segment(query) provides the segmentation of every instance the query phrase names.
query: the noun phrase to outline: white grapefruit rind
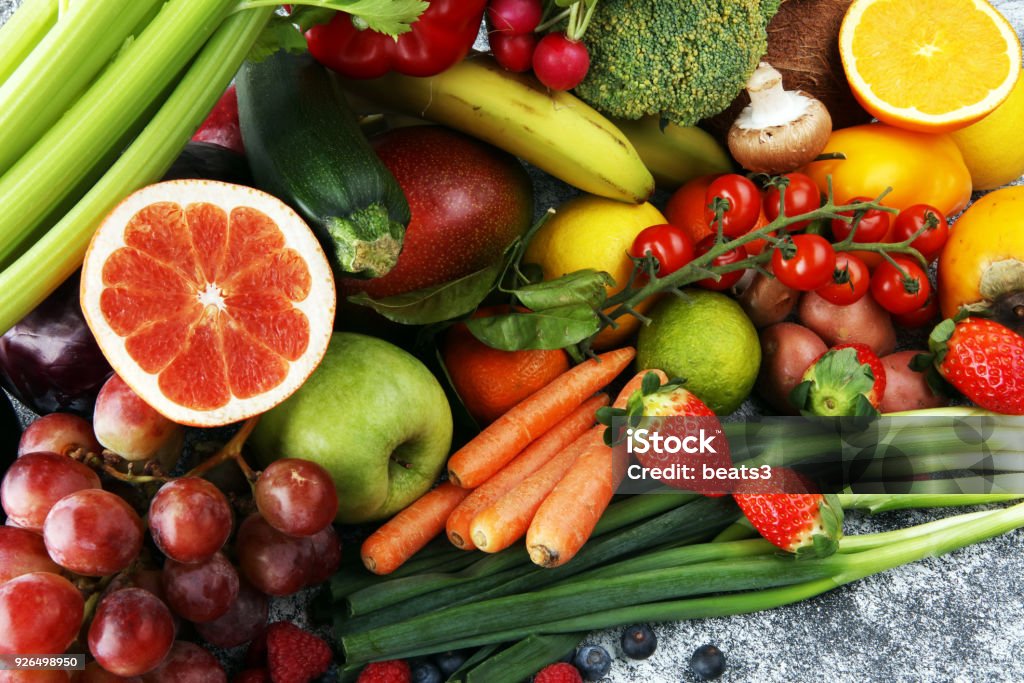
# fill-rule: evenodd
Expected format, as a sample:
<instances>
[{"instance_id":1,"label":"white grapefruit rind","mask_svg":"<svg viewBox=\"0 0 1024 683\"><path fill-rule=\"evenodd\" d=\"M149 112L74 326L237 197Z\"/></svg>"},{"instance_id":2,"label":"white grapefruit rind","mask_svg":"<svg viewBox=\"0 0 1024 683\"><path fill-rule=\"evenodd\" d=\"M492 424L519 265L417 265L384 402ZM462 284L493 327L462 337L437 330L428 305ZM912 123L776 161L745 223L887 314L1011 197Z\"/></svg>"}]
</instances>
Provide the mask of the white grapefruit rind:
<instances>
[{"instance_id":1,"label":"white grapefruit rind","mask_svg":"<svg viewBox=\"0 0 1024 683\"><path fill-rule=\"evenodd\" d=\"M175 180L150 185L128 196L104 220L92 238L84 260L81 281L81 303L85 318L102 352L114 370L143 400L168 419L183 425L210 427L226 425L263 413L289 397L308 377L323 358L331 336L336 306L336 295L334 281L326 256L310 228L295 211L273 196L253 188L208 180ZM247 206L264 213L277 223L285 239L286 245L300 253L306 260L312 282L309 296L293 305L305 314L309 322L309 343L304 355L292 363L284 380L268 391L246 399L233 396L227 404L212 410L195 410L170 401L159 388L158 375L145 372L125 350L125 340L110 327L101 311L100 297L103 290L102 267L113 252L124 246L124 230L130 219L144 207L157 202L173 202L184 206L200 202L216 205L228 213L237 206Z\"/></svg>"},{"instance_id":2,"label":"white grapefruit rind","mask_svg":"<svg viewBox=\"0 0 1024 683\"><path fill-rule=\"evenodd\" d=\"M895 107L877 96L869 83L864 80L856 66L852 45L855 32L854 26L858 25L865 10L875 0L855 0L848 9L840 28L839 48L846 75L852 90L869 105L871 109L885 113L886 117L901 121L913 122L925 126L946 127L960 123L967 125L982 118L993 110L1009 96L1021 73L1021 45L1016 33L1009 21L984 0L975 0L976 7L991 17L1008 45L1007 56L1009 75L998 89L990 91L987 97L976 103L941 114L927 114L914 107Z\"/></svg>"}]
</instances>

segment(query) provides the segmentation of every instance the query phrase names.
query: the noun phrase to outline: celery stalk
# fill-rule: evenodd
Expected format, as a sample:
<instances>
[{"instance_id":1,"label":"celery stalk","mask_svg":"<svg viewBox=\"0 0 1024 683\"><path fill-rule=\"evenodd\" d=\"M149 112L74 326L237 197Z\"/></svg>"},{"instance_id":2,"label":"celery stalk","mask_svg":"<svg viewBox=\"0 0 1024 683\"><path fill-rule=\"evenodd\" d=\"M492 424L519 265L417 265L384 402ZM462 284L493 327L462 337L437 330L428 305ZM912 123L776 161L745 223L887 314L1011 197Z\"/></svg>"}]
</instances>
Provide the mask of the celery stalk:
<instances>
[{"instance_id":1,"label":"celery stalk","mask_svg":"<svg viewBox=\"0 0 1024 683\"><path fill-rule=\"evenodd\" d=\"M0 43L4 48L0 53L0 85L2 85L32 51L57 21L59 0L25 0L12 16L0 28Z\"/></svg>"},{"instance_id":2,"label":"celery stalk","mask_svg":"<svg viewBox=\"0 0 1024 683\"><path fill-rule=\"evenodd\" d=\"M1024 494L949 494L943 495L921 494L886 494L842 493L837 495L843 509L865 509L873 514L884 511L907 509L970 506L1008 502L1024 499Z\"/></svg>"},{"instance_id":3,"label":"celery stalk","mask_svg":"<svg viewBox=\"0 0 1024 683\"><path fill-rule=\"evenodd\" d=\"M130 192L158 180L164 174L228 85L273 12L273 8L262 8L234 14L223 22L199 53L180 82L151 121L93 188L40 240L0 274L0 330L7 330L37 305L80 266L89 241L99 222ZM206 29L194 23L190 26L179 25L178 31ZM201 5L197 0L187 0L186 4ZM218 8L228 3L217 2Z\"/></svg>"},{"instance_id":4,"label":"celery stalk","mask_svg":"<svg viewBox=\"0 0 1024 683\"><path fill-rule=\"evenodd\" d=\"M133 0L127 3L116 0L91 0L74 3L4 83L0 88L0 174L6 173L70 107L119 50L141 21L161 4L161 0Z\"/></svg>"},{"instance_id":5,"label":"celery stalk","mask_svg":"<svg viewBox=\"0 0 1024 683\"><path fill-rule=\"evenodd\" d=\"M53 205L61 201L102 159L137 119L179 74L226 16L233 5L233 0L169 0L141 34L122 49L114 61L55 125L0 178L0 206L4 207L0 228L0 265L6 267L26 246L25 241Z\"/></svg>"}]
</instances>

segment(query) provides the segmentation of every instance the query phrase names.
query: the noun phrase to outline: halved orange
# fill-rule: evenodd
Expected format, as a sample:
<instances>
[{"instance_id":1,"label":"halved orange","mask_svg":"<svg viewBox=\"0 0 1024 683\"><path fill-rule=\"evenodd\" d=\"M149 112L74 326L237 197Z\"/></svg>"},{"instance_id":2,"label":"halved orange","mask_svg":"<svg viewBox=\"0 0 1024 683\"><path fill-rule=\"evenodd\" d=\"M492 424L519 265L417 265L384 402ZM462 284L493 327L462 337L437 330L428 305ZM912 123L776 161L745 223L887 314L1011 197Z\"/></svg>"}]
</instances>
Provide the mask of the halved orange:
<instances>
[{"instance_id":1,"label":"halved orange","mask_svg":"<svg viewBox=\"0 0 1024 683\"><path fill-rule=\"evenodd\" d=\"M175 423L199 426L221 426L264 412L291 395L319 363L325 353L333 326L336 298L330 266L316 238L300 216L278 199L252 188L205 180L178 180L150 185L129 196L105 219L93 237L84 261L81 282L81 301L86 320L111 366L142 399Z\"/></svg>"},{"instance_id":2,"label":"halved orange","mask_svg":"<svg viewBox=\"0 0 1024 683\"><path fill-rule=\"evenodd\" d=\"M851 89L862 106L881 121L904 128L927 132L945 132L964 127L993 111L1010 93L1019 76L1021 68L1021 44L1011 24L985 0L854 0L844 18L839 35L839 50Z\"/></svg>"}]
</instances>

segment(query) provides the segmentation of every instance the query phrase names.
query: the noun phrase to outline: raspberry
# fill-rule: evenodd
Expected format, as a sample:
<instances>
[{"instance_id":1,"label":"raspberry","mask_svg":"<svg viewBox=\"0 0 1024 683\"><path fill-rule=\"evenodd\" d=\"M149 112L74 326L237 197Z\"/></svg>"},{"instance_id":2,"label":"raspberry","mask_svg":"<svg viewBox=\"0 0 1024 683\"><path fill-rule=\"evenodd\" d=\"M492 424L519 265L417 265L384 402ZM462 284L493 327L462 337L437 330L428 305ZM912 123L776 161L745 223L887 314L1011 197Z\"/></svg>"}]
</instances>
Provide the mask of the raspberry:
<instances>
[{"instance_id":1,"label":"raspberry","mask_svg":"<svg viewBox=\"0 0 1024 683\"><path fill-rule=\"evenodd\" d=\"M232 683L271 683L270 675L266 669L262 668L254 668L242 671L233 678Z\"/></svg>"},{"instance_id":2,"label":"raspberry","mask_svg":"<svg viewBox=\"0 0 1024 683\"><path fill-rule=\"evenodd\" d=\"M369 663L361 672L356 683L411 683L411 668L405 660L391 660L387 661Z\"/></svg>"},{"instance_id":3,"label":"raspberry","mask_svg":"<svg viewBox=\"0 0 1024 683\"><path fill-rule=\"evenodd\" d=\"M583 679L580 673L573 665L563 662L559 662L550 665L541 670L534 678L534 683L582 683Z\"/></svg>"},{"instance_id":4,"label":"raspberry","mask_svg":"<svg viewBox=\"0 0 1024 683\"><path fill-rule=\"evenodd\" d=\"M268 666L272 683L306 683L326 671L332 660L332 653L327 643L322 639L289 622L277 622L267 627L266 638Z\"/></svg>"}]
</instances>

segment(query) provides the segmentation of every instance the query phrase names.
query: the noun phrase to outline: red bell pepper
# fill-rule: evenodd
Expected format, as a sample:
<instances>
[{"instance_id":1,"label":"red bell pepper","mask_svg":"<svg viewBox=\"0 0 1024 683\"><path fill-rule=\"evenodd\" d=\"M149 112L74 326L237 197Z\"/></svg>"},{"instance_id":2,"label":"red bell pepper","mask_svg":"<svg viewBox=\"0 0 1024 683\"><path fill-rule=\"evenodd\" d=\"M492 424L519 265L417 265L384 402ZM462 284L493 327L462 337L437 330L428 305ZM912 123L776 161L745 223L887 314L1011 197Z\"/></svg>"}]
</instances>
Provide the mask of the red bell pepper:
<instances>
[{"instance_id":1,"label":"red bell pepper","mask_svg":"<svg viewBox=\"0 0 1024 683\"><path fill-rule=\"evenodd\" d=\"M411 30L395 38L367 29L360 29L353 23L351 14L339 13L328 23L314 26L306 34L309 51L318 62L347 77L363 79L380 77L391 71L410 76L423 77L435 75L454 65L467 55L478 33L487 0L428 0L428 7L412 25Z\"/></svg>"}]
</instances>

